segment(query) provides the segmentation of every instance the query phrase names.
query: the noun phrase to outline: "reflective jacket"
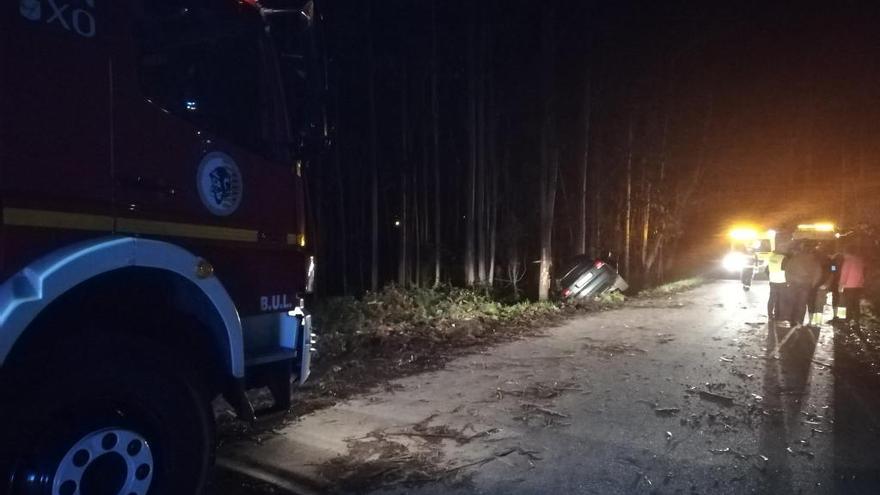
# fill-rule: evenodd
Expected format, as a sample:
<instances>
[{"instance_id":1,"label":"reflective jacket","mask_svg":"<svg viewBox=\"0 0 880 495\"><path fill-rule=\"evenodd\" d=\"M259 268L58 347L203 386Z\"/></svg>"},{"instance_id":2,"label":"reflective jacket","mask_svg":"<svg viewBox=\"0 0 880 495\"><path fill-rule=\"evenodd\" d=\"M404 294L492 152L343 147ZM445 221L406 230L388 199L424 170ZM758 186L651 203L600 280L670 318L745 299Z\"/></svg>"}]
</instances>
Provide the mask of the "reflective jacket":
<instances>
[{"instance_id":1,"label":"reflective jacket","mask_svg":"<svg viewBox=\"0 0 880 495\"><path fill-rule=\"evenodd\" d=\"M769 257L768 262L769 282L781 284L786 283L786 279L785 272L782 267L785 256L782 254L773 252Z\"/></svg>"}]
</instances>

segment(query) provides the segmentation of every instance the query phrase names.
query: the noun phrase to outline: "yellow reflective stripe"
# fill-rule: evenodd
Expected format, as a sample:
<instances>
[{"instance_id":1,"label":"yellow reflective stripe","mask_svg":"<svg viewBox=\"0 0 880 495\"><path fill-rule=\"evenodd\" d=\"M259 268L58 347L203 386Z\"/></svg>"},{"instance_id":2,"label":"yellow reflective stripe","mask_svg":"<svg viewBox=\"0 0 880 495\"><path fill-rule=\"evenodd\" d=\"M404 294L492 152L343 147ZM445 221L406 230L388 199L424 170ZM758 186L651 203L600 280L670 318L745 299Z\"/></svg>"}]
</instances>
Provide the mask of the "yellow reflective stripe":
<instances>
[{"instance_id":1,"label":"yellow reflective stripe","mask_svg":"<svg viewBox=\"0 0 880 495\"><path fill-rule=\"evenodd\" d=\"M118 218L117 223L117 232L128 233L154 235L217 240L226 240L246 242L257 242L259 233L255 230L251 230L203 225L188 224L124 218Z\"/></svg>"},{"instance_id":2,"label":"yellow reflective stripe","mask_svg":"<svg viewBox=\"0 0 880 495\"><path fill-rule=\"evenodd\" d=\"M3 221L4 225L82 230L99 231L113 231L114 223L113 218L108 216L37 210L14 208L3 208Z\"/></svg>"},{"instance_id":3,"label":"yellow reflective stripe","mask_svg":"<svg viewBox=\"0 0 880 495\"><path fill-rule=\"evenodd\" d=\"M111 216L15 208L3 208L3 225L18 226L114 232L151 235L245 242L258 242L259 232L255 230L193 224L126 218L115 219ZM300 236L296 234L287 234L287 240L296 242Z\"/></svg>"},{"instance_id":4,"label":"yellow reflective stripe","mask_svg":"<svg viewBox=\"0 0 880 495\"><path fill-rule=\"evenodd\" d=\"M300 247L305 247L306 241L305 234L293 234L289 233L286 238L287 240L287 244L292 245L296 245Z\"/></svg>"}]
</instances>

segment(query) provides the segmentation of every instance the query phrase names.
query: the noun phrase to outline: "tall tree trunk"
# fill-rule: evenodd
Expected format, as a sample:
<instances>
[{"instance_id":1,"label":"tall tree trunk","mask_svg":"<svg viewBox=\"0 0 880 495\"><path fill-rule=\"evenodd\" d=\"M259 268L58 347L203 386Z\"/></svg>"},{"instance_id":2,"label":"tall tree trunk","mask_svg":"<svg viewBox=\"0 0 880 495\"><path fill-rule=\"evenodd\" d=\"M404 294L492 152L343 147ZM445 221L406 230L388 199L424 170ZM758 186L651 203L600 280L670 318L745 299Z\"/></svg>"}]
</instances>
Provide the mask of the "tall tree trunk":
<instances>
[{"instance_id":1,"label":"tall tree trunk","mask_svg":"<svg viewBox=\"0 0 880 495\"><path fill-rule=\"evenodd\" d=\"M477 88L476 73L476 36L477 20L471 18L471 24L468 28L467 63L468 101L467 120L469 139L468 174L467 183L467 210L465 226L466 230L466 241L464 262L465 266L465 282L468 287L473 286L475 282L475 215L477 157L477 97L476 92Z\"/></svg>"},{"instance_id":2,"label":"tall tree trunk","mask_svg":"<svg viewBox=\"0 0 880 495\"><path fill-rule=\"evenodd\" d=\"M488 283L489 287L494 286L497 240L498 193L498 173L493 151L493 158L490 163L492 164L491 183L489 230L489 260Z\"/></svg>"},{"instance_id":3,"label":"tall tree trunk","mask_svg":"<svg viewBox=\"0 0 880 495\"><path fill-rule=\"evenodd\" d=\"M589 157L591 134L592 97L591 93L592 73L588 73L584 93L584 133L583 137L584 141L580 182L580 188L578 202L578 227L575 239L575 251L582 253L587 253L588 235L587 236L588 198Z\"/></svg>"},{"instance_id":4,"label":"tall tree trunk","mask_svg":"<svg viewBox=\"0 0 880 495\"><path fill-rule=\"evenodd\" d=\"M431 118L432 122L431 129L433 144L432 150L433 154L434 194L434 288L438 287L441 283L442 243L441 183L440 178L440 132L438 62L438 28L436 14L437 0L432 0L431 13L432 17L431 66Z\"/></svg>"},{"instance_id":5,"label":"tall tree trunk","mask_svg":"<svg viewBox=\"0 0 880 495\"><path fill-rule=\"evenodd\" d=\"M401 215L398 226L399 232L399 249L400 249L398 261L398 278L397 282L400 287L407 287L407 276L408 230L408 200L407 196L408 180L406 172L401 173Z\"/></svg>"},{"instance_id":6,"label":"tall tree trunk","mask_svg":"<svg viewBox=\"0 0 880 495\"><path fill-rule=\"evenodd\" d=\"M421 287L423 281L422 266L422 247L427 243L428 235L428 222L427 214L428 210L427 201L428 194L427 187L428 180L427 175L429 160L429 150L427 137L423 131L420 141L422 145L422 155L419 168L419 173L415 175L413 186L414 191L416 191L418 196L413 202L416 231L414 267L415 271L413 281L415 287Z\"/></svg>"},{"instance_id":7,"label":"tall tree trunk","mask_svg":"<svg viewBox=\"0 0 880 495\"><path fill-rule=\"evenodd\" d=\"M480 286L485 286L487 282L487 269L486 262L488 245L487 244L487 126L487 114L486 95L488 83L487 77L488 39L487 24L482 22L483 16L480 10L480 21L477 33L476 99L477 173L476 218L477 252L477 281ZM482 9L483 3L477 8Z\"/></svg>"},{"instance_id":8,"label":"tall tree trunk","mask_svg":"<svg viewBox=\"0 0 880 495\"><path fill-rule=\"evenodd\" d=\"M556 114L554 93L555 87L556 54L555 25L555 9L552 3L544 8L542 19L542 47L544 63L541 78L543 108L541 138L540 210L540 265L538 298L542 301L548 300L551 284L552 254L552 239L557 178L558 174L558 150L555 145L556 131Z\"/></svg>"},{"instance_id":9,"label":"tall tree trunk","mask_svg":"<svg viewBox=\"0 0 880 495\"><path fill-rule=\"evenodd\" d=\"M408 263L409 241L408 237L410 226L408 211L408 191L409 185L408 172L411 168L409 161L409 121L408 98L408 76L406 62L404 59L401 76L400 104L401 112L400 116L401 120L400 151L401 155L400 167L402 171L401 176L401 215L398 226L400 240L398 266L398 285L405 288L408 284Z\"/></svg>"},{"instance_id":10,"label":"tall tree trunk","mask_svg":"<svg viewBox=\"0 0 880 495\"><path fill-rule=\"evenodd\" d=\"M849 175L848 156L846 144L841 149L839 176L840 178L840 185L839 189L840 193L839 202L839 209L838 222L845 225L850 223L851 220L848 214L849 184L847 179Z\"/></svg>"},{"instance_id":11,"label":"tall tree trunk","mask_svg":"<svg viewBox=\"0 0 880 495\"><path fill-rule=\"evenodd\" d=\"M494 286L496 251L498 198L498 122L499 118L496 100L494 70L489 61L487 71L488 82L487 90L487 165L489 178L487 180L488 195L487 204L487 227L488 245L487 262L488 266L487 281L488 288ZM494 52L493 35L490 34L487 60L491 61Z\"/></svg>"},{"instance_id":12,"label":"tall tree trunk","mask_svg":"<svg viewBox=\"0 0 880 495\"><path fill-rule=\"evenodd\" d=\"M379 287L379 211L378 198L379 194L377 148L377 125L375 83L376 73L372 21L373 9L372 0L367 0L368 51L368 89L369 111L369 130L371 185L371 242L370 287L372 291L377 291Z\"/></svg>"},{"instance_id":13,"label":"tall tree trunk","mask_svg":"<svg viewBox=\"0 0 880 495\"><path fill-rule=\"evenodd\" d=\"M650 179L648 176L648 167L642 166L642 193L644 198L643 211L643 219L641 241L640 257L642 273L642 279L647 277L646 269L649 247L649 240L651 225L651 216L653 207L652 200L652 187Z\"/></svg>"},{"instance_id":14,"label":"tall tree trunk","mask_svg":"<svg viewBox=\"0 0 880 495\"><path fill-rule=\"evenodd\" d=\"M339 143L341 132L341 127L339 107L339 98L338 85L334 85L333 97L334 101L334 118L336 125L336 144L333 148L333 154L334 174L337 182L338 192L338 210L340 230L340 236L339 243L340 247L342 288L343 295L349 295L348 268L348 223L346 213L346 191L344 177L341 164L341 147Z\"/></svg>"},{"instance_id":15,"label":"tall tree trunk","mask_svg":"<svg viewBox=\"0 0 880 495\"><path fill-rule=\"evenodd\" d=\"M668 141L672 102L672 97L675 80L675 59L672 59L669 64L667 78L667 87L661 107L662 117L662 123L661 140L657 168L657 179L652 188L656 195L655 203L658 215L652 220L655 224L654 231L659 233L653 237L653 246L646 249L648 253L643 265L646 279L652 282L660 282L664 280L662 259L663 245L667 239L665 227L669 224L669 209L662 206L670 204L670 192L667 188L666 171L666 166L668 158ZM654 271L653 278L650 274Z\"/></svg>"},{"instance_id":16,"label":"tall tree trunk","mask_svg":"<svg viewBox=\"0 0 880 495\"><path fill-rule=\"evenodd\" d=\"M629 117L627 137L626 174L625 218L624 235L624 250L623 271L624 277L629 278L631 274L630 269L632 234L632 163L633 153L634 115L635 111L632 109Z\"/></svg>"}]
</instances>

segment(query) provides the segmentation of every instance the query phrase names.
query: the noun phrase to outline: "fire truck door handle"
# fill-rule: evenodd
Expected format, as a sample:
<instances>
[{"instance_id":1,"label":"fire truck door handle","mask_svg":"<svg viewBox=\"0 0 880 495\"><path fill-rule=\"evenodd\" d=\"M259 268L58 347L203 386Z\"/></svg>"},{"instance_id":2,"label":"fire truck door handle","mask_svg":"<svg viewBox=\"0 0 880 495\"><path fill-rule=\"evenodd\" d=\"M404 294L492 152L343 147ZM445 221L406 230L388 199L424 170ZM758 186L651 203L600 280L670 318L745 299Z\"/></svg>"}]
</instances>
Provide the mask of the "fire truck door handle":
<instances>
[{"instance_id":1,"label":"fire truck door handle","mask_svg":"<svg viewBox=\"0 0 880 495\"><path fill-rule=\"evenodd\" d=\"M121 182L123 186L131 189L153 193L166 197L175 197L177 193L177 189L164 183L165 181L148 178L140 176L124 178Z\"/></svg>"}]
</instances>

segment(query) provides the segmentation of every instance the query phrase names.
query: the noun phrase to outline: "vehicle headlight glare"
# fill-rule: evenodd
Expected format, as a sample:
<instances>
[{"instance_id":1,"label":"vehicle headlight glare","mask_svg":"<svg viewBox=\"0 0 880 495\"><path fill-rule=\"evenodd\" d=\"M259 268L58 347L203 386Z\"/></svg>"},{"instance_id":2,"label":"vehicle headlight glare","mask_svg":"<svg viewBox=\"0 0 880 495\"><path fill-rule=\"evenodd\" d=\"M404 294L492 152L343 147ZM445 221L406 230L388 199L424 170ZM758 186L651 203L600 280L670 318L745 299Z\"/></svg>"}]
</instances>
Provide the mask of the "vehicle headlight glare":
<instances>
[{"instance_id":1,"label":"vehicle headlight glare","mask_svg":"<svg viewBox=\"0 0 880 495\"><path fill-rule=\"evenodd\" d=\"M745 266L745 257L743 254L735 252L730 252L724 257L722 261L722 265L724 269L730 272L734 272L742 270Z\"/></svg>"}]
</instances>

